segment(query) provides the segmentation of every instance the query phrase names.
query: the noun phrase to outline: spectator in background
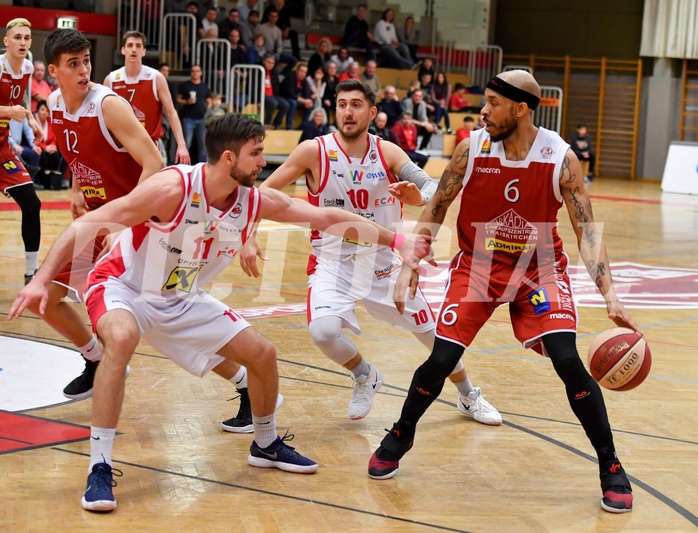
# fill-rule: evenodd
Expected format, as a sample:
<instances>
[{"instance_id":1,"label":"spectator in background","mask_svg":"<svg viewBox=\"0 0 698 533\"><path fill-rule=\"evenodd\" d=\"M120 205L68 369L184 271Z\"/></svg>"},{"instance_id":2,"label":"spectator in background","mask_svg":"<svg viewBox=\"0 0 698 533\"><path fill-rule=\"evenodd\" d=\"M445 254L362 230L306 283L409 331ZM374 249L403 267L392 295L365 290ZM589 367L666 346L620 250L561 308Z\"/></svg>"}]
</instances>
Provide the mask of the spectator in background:
<instances>
[{"instance_id":1,"label":"spectator in background","mask_svg":"<svg viewBox=\"0 0 698 533\"><path fill-rule=\"evenodd\" d=\"M473 118L470 116L465 116L463 122L463 127L459 128L456 132L456 145L460 143L464 139L470 138L470 134L475 128L475 124Z\"/></svg>"},{"instance_id":2,"label":"spectator in background","mask_svg":"<svg viewBox=\"0 0 698 533\"><path fill-rule=\"evenodd\" d=\"M376 135L385 141L389 141L394 142L391 135L391 130L388 124L388 118L385 112L378 112L369 129L369 133Z\"/></svg>"},{"instance_id":3,"label":"spectator in background","mask_svg":"<svg viewBox=\"0 0 698 533\"><path fill-rule=\"evenodd\" d=\"M313 108L315 109L323 107L323 97L325 93L326 86L325 77L325 70L321 67L316 67L315 71L308 70L308 72L313 75L306 77L306 82L310 90L313 101Z\"/></svg>"},{"instance_id":4,"label":"spectator in background","mask_svg":"<svg viewBox=\"0 0 698 533\"><path fill-rule=\"evenodd\" d=\"M339 76L339 81L341 82L347 79L353 79L360 80L359 71L360 67L359 63L355 61L350 65L349 69Z\"/></svg>"},{"instance_id":5,"label":"spectator in background","mask_svg":"<svg viewBox=\"0 0 698 533\"><path fill-rule=\"evenodd\" d=\"M181 25L179 29L180 31L180 37L182 45L182 51L184 58L184 65L191 65L193 56L193 50L196 44L195 42L190 42L190 36L185 25ZM195 26L196 37L200 38L203 34L203 26L198 14L199 6L196 1L190 1L186 7L186 13L193 15L196 19L196 28Z\"/></svg>"},{"instance_id":6,"label":"spectator in background","mask_svg":"<svg viewBox=\"0 0 698 533\"><path fill-rule=\"evenodd\" d=\"M365 19L367 12L367 6L364 4L359 4L356 10L356 14L351 16L346 23L344 30L344 35L341 44L345 46L353 46L366 49L366 61L374 59L373 47L373 43L375 39L374 35L370 32L368 23Z\"/></svg>"},{"instance_id":7,"label":"spectator in background","mask_svg":"<svg viewBox=\"0 0 698 533\"><path fill-rule=\"evenodd\" d=\"M276 23L277 27L281 30L283 39L288 39L291 44L292 54L297 60L301 59L299 46L298 33L291 28L290 13L289 7L285 5L285 0L271 0L270 6L265 9L262 21L263 24L268 21L268 15L272 10L276 10L278 14L278 19Z\"/></svg>"},{"instance_id":8,"label":"spectator in background","mask_svg":"<svg viewBox=\"0 0 698 533\"><path fill-rule=\"evenodd\" d=\"M412 114L408 112L403 112L400 120L392 128L391 132L395 143L407 154L411 161L423 169L430 156L417 152L416 146L418 134L418 130L413 121Z\"/></svg>"},{"instance_id":9,"label":"spectator in background","mask_svg":"<svg viewBox=\"0 0 698 533\"><path fill-rule=\"evenodd\" d=\"M403 111L399 100L397 96L397 91L395 87L391 85L385 86L384 97L377 105L378 111L386 114L387 118L387 127L390 128L399 120Z\"/></svg>"},{"instance_id":10,"label":"spectator in background","mask_svg":"<svg viewBox=\"0 0 698 533\"><path fill-rule=\"evenodd\" d=\"M327 122L327 117L324 110L321 108L312 109L311 119L303 123L302 130L302 134L299 143L309 139L311 139L325 135L330 132Z\"/></svg>"},{"instance_id":11,"label":"spectator in background","mask_svg":"<svg viewBox=\"0 0 698 533\"><path fill-rule=\"evenodd\" d=\"M9 136L8 141L11 148L26 168L35 184L38 182L36 178L40 168L40 160L41 148L34 143L35 137L33 132L25 116L21 122L13 119L9 120ZM57 188L60 189L60 177ZM44 180L39 180L39 183L43 184Z\"/></svg>"},{"instance_id":12,"label":"spectator in background","mask_svg":"<svg viewBox=\"0 0 698 533\"><path fill-rule=\"evenodd\" d=\"M256 11L257 3L258 5L258 0L244 0L238 5L238 9L240 14L241 20L247 20L249 17L252 11Z\"/></svg>"},{"instance_id":13,"label":"spectator in background","mask_svg":"<svg viewBox=\"0 0 698 533\"><path fill-rule=\"evenodd\" d=\"M421 79L424 74L428 72L431 76L432 81L433 80L435 73L433 66L433 59L426 56L423 60L419 68L417 79Z\"/></svg>"},{"instance_id":14,"label":"spectator in background","mask_svg":"<svg viewBox=\"0 0 698 533\"><path fill-rule=\"evenodd\" d=\"M211 106L206 111L204 115L204 125L207 126L217 117L224 115L226 112L222 105L222 98L220 94L214 93L211 97Z\"/></svg>"},{"instance_id":15,"label":"spectator in background","mask_svg":"<svg viewBox=\"0 0 698 533\"><path fill-rule=\"evenodd\" d=\"M36 112L38 102L46 100L53 90L51 86L45 78L46 72L46 67L44 62L38 60L33 62L34 66L34 71L32 76L31 91L31 109L32 113Z\"/></svg>"},{"instance_id":16,"label":"spectator in background","mask_svg":"<svg viewBox=\"0 0 698 533\"><path fill-rule=\"evenodd\" d=\"M315 51L310 58L308 62L308 69L310 73L316 72L317 68L324 68L326 63L331 59L332 45L331 41L326 38L321 38L318 42Z\"/></svg>"},{"instance_id":17,"label":"spectator in background","mask_svg":"<svg viewBox=\"0 0 698 533\"><path fill-rule=\"evenodd\" d=\"M337 74L340 75L347 71L351 65L351 64L355 62L352 56L349 55L348 47L343 46L339 48L338 53L331 56L331 61L335 62L337 66Z\"/></svg>"},{"instance_id":18,"label":"spectator in background","mask_svg":"<svg viewBox=\"0 0 698 533\"><path fill-rule=\"evenodd\" d=\"M394 11L389 8L384 11L381 19L376 24L374 32L375 38L375 42L381 46L381 50L384 60L384 66L401 69L409 69L415 64L412 60L409 49L405 44L399 41L395 27L393 23L394 15Z\"/></svg>"},{"instance_id":19,"label":"spectator in background","mask_svg":"<svg viewBox=\"0 0 698 533\"><path fill-rule=\"evenodd\" d=\"M339 83L339 79L337 63L333 60L330 60L326 65L325 89L322 98L322 106L326 113L328 118L328 122L330 122L330 118L333 114L335 110L335 104L336 88Z\"/></svg>"},{"instance_id":20,"label":"spectator in background","mask_svg":"<svg viewBox=\"0 0 698 533\"><path fill-rule=\"evenodd\" d=\"M584 182L589 183L593 181L595 158L595 154L592 148L592 140L588 133L588 129L585 123L581 123L577 125L577 129L571 140L570 145L572 150L580 161L588 161L589 163L588 173L584 177Z\"/></svg>"},{"instance_id":21,"label":"spectator in background","mask_svg":"<svg viewBox=\"0 0 698 533\"><path fill-rule=\"evenodd\" d=\"M405 20L403 26L397 28L397 33L399 41L407 46L410 53L411 58L413 62L417 62L418 43L415 26L414 19L412 16L408 16Z\"/></svg>"},{"instance_id":22,"label":"spectator in background","mask_svg":"<svg viewBox=\"0 0 698 533\"><path fill-rule=\"evenodd\" d=\"M453 112L465 112L470 107L467 99L465 96L467 93L467 89L465 85L461 83L457 82L455 85L454 90L449 100L449 110Z\"/></svg>"},{"instance_id":23,"label":"spectator in background","mask_svg":"<svg viewBox=\"0 0 698 533\"><path fill-rule=\"evenodd\" d=\"M240 20L240 14L237 8L232 8L229 12L227 17L218 24L219 34L219 38L224 39L228 39L231 29L238 29L239 31L241 25Z\"/></svg>"},{"instance_id":24,"label":"spectator in background","mask_svg":"<svg viewBox=\"0 0 698 533\"><path fill-rule=\"evenodd\" d=\"M265 92L265 111L264 124L270 126L275 129L279 129L284 118L287 114L289 110L289 104L285 99L280 96L280 85L279 76L275 68L276 61L274 55L268 54L261 60L265 70L264 90ZM288 129L292 129L292 122L286 125Z\"/></svg>"},{"instance_id":25,"label":"spectator in background","mask_svg":"<svg viewBox=\"0 0 698 533\"><path fill-rule=\"evenodd\" d=\"M39 165L43 176L43 181L42 185L46 188L56 189L59 188L68 188L68 182L64 178L64 172L66 165L58 149L51 121L48 105L45 101L40 101L37 106L37 110L35 117L43 133L43 140L37 145L40 149L40 161Z\"/></svg>"},{"instance_id":26,"label":"spectator in background","mask_svg":"<svg viewBox=\"0 0 698 533\"><path fill-rule=\"evenodd\" d=\"M403 99L401 103L403 111L409 113L412 119L413 123L417 128L418 133L423 136L419 149L423 150L427 148L432 135L438 131L437 126L429 121L428 117L426 104L423 99L423 91L419 89L414 91L411 97Z\"/></svg>"},{"instance_id":27,"label":"spectator in background","mask_svg":"<svg viewBox=\"0 0 698 533\"><path fill-rule=\"evenodd\" d=\"M212 39L218 38L220 30L216 21L217 13L217 9L214 7L209 7L206 12L205 18L201 22L201 27L198 31L199 38L207 38Z\"/></svg>"},{"instance_id":28,"label":"spectator in background","mask_svg":"<svg viewBox=\"0 0 698 533\"><path fill-rule=\"evenodd\" d=\"M211 92L207 84L202 81L202 68L198 65L192 65L190 72L191 79L180 84L176 102L181 106L180 113L185 140L191 159L192 163L202 162L206 161L204 114L211 105ZM193 151L192 143L195 136L197 152ZM194 154L198 154L198 158Z\"/></svg>"},{"instance_id":29,"label":"spectator in background","mask_svg":"<svg viewBox=\"0 0 698 533\"><path fill-rule=\"evenodd\" d=\"M173 141L174 137L171 126L166 114L163 112L162 119L162 128L163 134L160 145L163 159L167 165L175 161L175 153L176 145ZM168 63L163 62L159 64L158 69L165 79L172 101L176 102L176 92L173 84L169 81L170 67Z\"/></svg>"},{"instance_id":30,"label":"spectator in background","mask_svg":"<svg viewBox=\"0 0 698 533\"><path fill-rule=\"evenodd\" d=\"M243 65L248 63L247 58L247 54L244 46L240 42L240 31L236 28L232 28L227 38L230 44L230 69L226 71L226 75L233 76L232 68L238 65ZM232 98L233 112L240 112L247 102L247 98L244 90L246 71L236 70L234 76L232 86Z\"/></svg>"},{"instance_id":31,"label":"spectator in background","mask_svg":"<svg viewBox=\"0 0 698 533\"><path fill-rule=\"evenodd\" d=\"M246 54L248 64L261 65L263 61L263 59L267 54L264 34L259 33L255 35L253 43L251 47L248 47Z\"/></svg>"},{"instance_id":32,"label":"spectator in background","mask_svg":"<svg viewBox=\"0 0 698 533\"><path fill-rule=\"evenodd\" d=\"M376 74L377 64L375 61L371 60L366 62L366 67L363 73L361 74L359 79L372 89L376 95L379 102L380 100L379 95L381 91L381 86L379 78Z\"/></svg>"},{"instance_id":33,"label":"spectator in background","mask_svg":"<svg viewBox=\"0 0 698 533\"><path fill-rule=\"evenodd\" d=\"M249 49L253 44L255 35L259 33L259 12L253 9L249 14L249 16L240 23L241 37L242 43Z\"/></svg>"},{"instance_id":34,"label":"spectator in background","mask_svg":"<svg viewBox=\"0 0 698 533\"><path fill-rule=\"evenodd\" d=\"M277 63L284 63L285 66L281 73L286 75L291 72L297 61L295 57L287 54L283 52L283 37L282 30L276 25L279 18L279 13L274 7L268 11L268 18L267 22L260 25L258 31L265 36L265 46L268 53L274 54Z\"/></svg>"},{"instance_id":35,"label":"spectator in background","mask_svg":"<svg viewBox=\"0 0 698 533\"><path fill-rule=\"evenodd\" d=\"M434 104L438 104L438 108L435 112L435 121L437 125L440 125L443 116L445 128L446 128L448 134L452 133L448 108L451 95L451 86L446 77L445 73L441 71L436 73L436 77L432 83L431 88L431 99Z\"/></svg>"},{"instance_id":36,"label":"spectator in background","mask_svg":"<svg viewBox=\"0 0 698 533\"><path fill-rule=\"evenodd\" d=\"M287 129L292 129L296 110L298 108L303 111L303 123L308 121L310 117L310 113L314 106L314 102L312 93L307 81L307 64L301 61L293 71L286 75L280 86L279 94L288 102L289 106L286 119Z\"/></svg>"}]
</instances>

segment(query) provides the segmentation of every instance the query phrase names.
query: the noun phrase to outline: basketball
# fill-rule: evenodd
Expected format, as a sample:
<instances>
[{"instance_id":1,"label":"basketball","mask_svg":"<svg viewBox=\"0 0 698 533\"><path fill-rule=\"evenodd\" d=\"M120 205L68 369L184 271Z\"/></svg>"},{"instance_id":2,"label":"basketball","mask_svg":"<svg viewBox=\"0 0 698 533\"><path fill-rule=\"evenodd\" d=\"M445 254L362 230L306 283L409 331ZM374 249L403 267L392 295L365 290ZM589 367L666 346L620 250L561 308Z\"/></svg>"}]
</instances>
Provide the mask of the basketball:
<instances>
[{"instance_id":1,"label":"basketball","mask_svg":"<svg viewBox=\"0 0 698 533\"><path fill-rule=\"evenodd\" d=\"M598 335L590 345L588 353L588 363L590 372L594 379L602 386L608 389L618 391L625 391L635 388L643 382L649 373L651 365L651 355L649 347L645 339L633 330L626 328L613 328Z\"/></svg>"}]
</instances>

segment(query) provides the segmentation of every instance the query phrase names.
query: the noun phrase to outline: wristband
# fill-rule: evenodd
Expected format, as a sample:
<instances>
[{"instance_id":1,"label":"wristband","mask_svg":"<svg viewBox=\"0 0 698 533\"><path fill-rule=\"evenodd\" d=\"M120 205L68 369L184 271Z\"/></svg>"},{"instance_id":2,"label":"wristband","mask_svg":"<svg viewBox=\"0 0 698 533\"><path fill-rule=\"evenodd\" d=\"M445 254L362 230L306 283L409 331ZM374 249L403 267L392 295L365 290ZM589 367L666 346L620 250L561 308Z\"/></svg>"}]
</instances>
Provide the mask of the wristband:
<instances>
[{"instance_id":1,"label":"wristband","mask_svg":"<svg viewBox=\"0 0 698 533\"><path fill-rule=\"evenodd\" d=\"M405 235L399 232L396 232L390 247L392 248L390 249L397 250L401 248L401 247L404 243L406 239Z\"/></svg>"}]
</instances>

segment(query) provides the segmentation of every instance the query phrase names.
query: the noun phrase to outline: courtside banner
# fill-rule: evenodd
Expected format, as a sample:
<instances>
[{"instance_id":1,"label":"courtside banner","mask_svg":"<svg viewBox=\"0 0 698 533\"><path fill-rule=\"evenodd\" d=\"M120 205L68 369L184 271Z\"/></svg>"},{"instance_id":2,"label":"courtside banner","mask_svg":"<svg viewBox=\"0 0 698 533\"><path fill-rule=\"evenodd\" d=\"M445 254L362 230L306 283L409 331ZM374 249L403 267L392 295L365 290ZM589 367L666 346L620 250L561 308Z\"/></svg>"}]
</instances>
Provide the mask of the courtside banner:
<instances>
[{"instance_id":1,"label":"courtside banner","mask_svg":"<svg viewBox=\"0 0 698 533\"><path fill-rule=\"evenodd\" d=\"M698 143L678 141L673 141L669 146L661 187L662 192L672 193L698 195Z\"/></svg>"}]
</instances>

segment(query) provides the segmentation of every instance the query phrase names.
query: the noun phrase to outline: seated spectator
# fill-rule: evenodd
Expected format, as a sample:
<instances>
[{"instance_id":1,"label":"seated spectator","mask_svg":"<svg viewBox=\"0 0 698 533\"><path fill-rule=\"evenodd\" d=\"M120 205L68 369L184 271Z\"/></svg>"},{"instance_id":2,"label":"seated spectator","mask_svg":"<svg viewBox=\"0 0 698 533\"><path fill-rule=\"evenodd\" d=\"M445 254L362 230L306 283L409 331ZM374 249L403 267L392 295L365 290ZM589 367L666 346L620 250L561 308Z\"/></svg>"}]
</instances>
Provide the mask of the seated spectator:
<instances>
[{"instance_id":1,"label":"seated spectator","mask_svg":"<svg viewBox=\"0 0 698 533\"><path fill-rule=\"evenodd\" d=\"M258 0L241 0L238 6L238 9L240 13L241 20L247 20L249 17L252 11L256 11L257 3L258 5Z\"/></svg>"},{"instance_id":2,"label":"seated spectator","mask_svg":"<svg viewBox=\"0 0 698 533\"><path fill-rule=\"evenodd\" d=\"M428 115L434 118L434 123L438 128L441 118L442 112L439 104L432 99L432 92L433 78L428 72L424 72L420 78L420 88L424 96L424 101L426 105Z\"/></svg>"},{"instance_id":3,"label":"seated spectator","mask_svg":"<svg viewBox=\"0 0 698 533\"><path fill-rule=\"evenodd\" d=\"M378 112L374 120L370 126L368 132L374 134L381 138L382 140L394 142L391 136L391 129L388 125L388 118L385 112Z\"/></svg>"},{"instance_id":4,"label":"seated spectator","mask_svg":"<svg viewBox=\"0 0 698 533\"><path fill-rule=\"evenodd\" d=\"M307 71L313 75L306 77L306 81L311 92L311 96L313 100L313 108L323 108L323 97L325 93L326 86L325 77L325 70L321 67L316 67L314 72L309 69Z\"/></svg>"},{"instance_id":5,"label":"seated spectator","mask_svg":"<svg viewBox=\"0 0 698 533\"><path fill-rule=\"evenodd\" d=\"M375 61L371 60L366 63L366 67L363 73L361 74L359 79L372 89L376 95L378 101L380 100L379 96L381 92L381 86L379 78L376 74L377 64Z\"/></svg>"},{"instance_id":6,"label":"seated spectator","mask_svg":"<svg viewBox=\"0 0 698 533\"><path fill-rule=\"evenodd\" d=\"M331 60L337 65L337 74L340 75L347 71L351 65L355 62L353 58L349 54L348 48L344 47L340 47L337 54L331 56Z\"/></svg>"},{"instance_id":7,"label":"seated spectator","mask_svg":"<svg viewBox=\"0 0 698 533\"><path fill-rule=\"evenodd\" d=\"M39 173L41 148L33 142L36 140L34 134L25 116L21 122L13 119L9 119L9 132L8 143L25 167L34 181L37 182L36 178Z\"/></svg>"},{"instance_id":8,"label":"seated spectator","mask_svg":"<svg viewBox=\"0 0 698 533\"><path fill-rule=\"evenodd\" d=\"M232 29L240 30L241 23L239 10L236 8L232 8L229 12L227 17L221 21L218 25L219 33L219 38L223 39L227 39Z\"/></svg>"},{"instance_id":9,"label":"seated spectator","mask_svg":"<svg viewBox=\"0 0 698 533\"><path fill-rule=\"evenodd\" d=\"M411 16L407 16L403 25L397 28L397 32L399 41L407 46L410 52L410 55L413 62L417 62L417 53L419 44L417 39L414 18Z\"/></svg>"},{"instance_id":10,"label":"seated spectator","mask_svg":"<svg viewBox=\"0 0 698 533\"><path fill-rule=\"evenodd\" d=\"M424 74L427 73L431 75L431 79L434 79L435 72L433 66L433 59L426 56L423 60L419 68L417 78L421 79Z\"/></svg>"},{"instance_id":11,"label":"seated spectator","mask_svg":"<svg viewBox=\"0 0 698 533\"><path fill-rule=\"evenodd\" d=\"M427 148L432 135L438 131L437 126L429 121L427 111L426 104L423 99L423 92L419 89L414 91L411 97L403 99L401 103L403 111L410 114L411 121L417 128L418 133L423 136L419 149L423 150Z\"/></svg>"},{"instance_id":12,"label":"seated spectator","mask_svg":"<svg viewBox=\"0 0 698 533\"><path fill-rule=\"evenodd\" d=\"M285 66L281 73L286 75L291 72L297 61L294 56L287 54L283 51L283 32L277 25L279 18L279 11L272 7L268 12L268 18L266 23L260 24L258 31L265 35L265 46L268 53L274 54L277 63L284 63Z\"/></svg>"},{"instance_id":13,"label":"seated spectator","mask_svg":"<svg viewBox=\"0 0 698 533\"><path fill-rule=\"evenodd\" d=\"M249 12L249 16L241 20L239 29L240 29L241 38L243 45L249 49L253 44L255 35L259 33L259 19L260 19L258 11L254 10Z\"/></svg>"},{"instance_id":14,"label":"seated spectator","mask_svg":"<svg viewBox=\"0 0 698 533\"><path fill-rule=\"evenodd\" d=\"M469 116L464 117L464 122L463 127L459 128L456 132L456 145L460 143L463 140L470 137L470 133L475 129L475 124L473 118Z\"/></svg>"},{"instance_id":15,"label":"seated spectator","mask_svg":"<svg viewBox=\"0 0 698 533\"><path fill-rule=\"evenodd\" d=\"M592 140L588 133L588 129L585 123L581 123L577 125L577 129L570 142L570 147L580 161L589 161L589 168L588 173L584 177L584 181L588 183L593 181L595 158L595 154L592 148Z\"/></svg>"},{"instance_id":16,"label":"seated spectator","mask_svg":"<svg viewBox=\"0 0 698 533\"><path fill-rule=\"evenodd\" d=\"M397 97L397 91L395 87L391 85L385 87L383 99L377 104L378 111L386 114L387 118L387 127L390 128L400 119L403 111L399 100Z\"/></svg>"},{"instance_id":17,"label":"seated spectator","mask_svg":"<svg viewBox=\"0 0 698 533\"><path fill-rule=\"evenodd\" d=\"M208 126L215 118L221 116L225 115L226 111L222 106L222 99L221 94L213 93L211 97L211 106L206 111L204 115L204 125Z\"/></svg>"},{"instance_id":18,"label":"seated spectator","mask_svg":"<svg viewBox=\"0 0 698 533\"><path fill-rule=\"evenodd\" d=\"M51 86L45 78L46 70L45 64L41 61L34 61L34 71L32 76L31 91L31 109L32 113L36 112L38 102L46 100L53 90Z\"/></svg>"},{"instance_id":19,"label":"seated spectator","mask_svg":"<svg viewBox=\"0 0 698 533\"><path fill-rule=\"evenodd\" d=\"M381 52L383 56L382 66L391 68L408 69L414 65L407 45L399 41L395 27L393 23L394 15L394 11L389 8L383 12L382 19L376 23L374 32L375 38L375 42L381 46Z\"/></svg>"},{"instance_id":20,"label":"seated spectator","mask_svg":"<svg viewBox=\"0 0 698 533\"><path fill-rule=\"evenodd\" d=\"M353 46L365 49L366 53L366 61L374 59L373 49L374 35L370 32L368 23L365 19L367 12L367 6L364 4L359 4L356 10L356 14L350 17L345 24L344 35L341 44L345 46Z\"/></svg>"},{"instance_id":21,"label":"seated spectator","mask_svg":"<svg viewBox=\"0 0 698 533\"><path fill-rule=\"evenodd\" d=\"M299 44L298 33L291 28L291 13L289 7L284 4L286 4L285 0L271 0L270 5L265 10L262 19L262 24L266 23L272 10L276 10L278 14L278 19L276 23L277 27L281 30L283 39L288 39L291 44L292 54L297 60L301 59Z\"/></svg>"},{"instance_id":22,"label":"seated spectator","mask_svg":"<svg viewBox=\"0 0 698 533\"><path fill-rule=\"evenodd\" d=\"M35 117L39 126L42 130L43 140L37 144L41 151L40 158L40 165L43 182L42 184L45 188L58 189L68 188L69 182L64 179L64 173L67 166L58 149L50 118L50 114L47 102L43 101L38 103Z\"/></svg>"},{"instance_id":23,"label":"seated spectator","mask_svg":"<svg viewBox=\"0 0 698 533\"><path fill-rule=\"evenodd\" d=\"M196 43L194 42L190 42L190 36L185 25L181 25L179 29L182 46L182 51L184 58L184 65L190 68L193 58L194 50ZM193 0L186 5L186 13L193 15L196 19L196 32L195 39L200 38L203 34L203 27L202 22L198 15L199 3Z\"/></svg>"},{"instance_id":24,"label":"seated spectator","mask_svg":"<svg viewBox=\"0 0 698 533\"><path fill-rule=\"evenodd\" d=\"M218 38L219 34L219 28L216 22L217 13L217 9L214 7L209 7L206 12L205 18L201 22L202 27L198 30L199 38Z\"/></svg>"},{"instance_id":25,"label":"seated spectator","mask_svg":"<svg viewBox=\"0 0 698 533\"><path fill-rule=\"evenodd\" d=\"M325 64L331 59L332 45L330 40L326 38L321 38L318 42L315 53L313 53L308 62L308 69L310 73L316 72L317 68L325 68Z\"/></svg>"},{"instance_id":26,"label":"seated spectator","mask_svg":"<svg viewBox=\"0 0 698 533\"><path fill-rule=\"evenodd\" d=\"M324 110L321 108L312 109L311 120L304 122L302 129L302 134L300 138L300 142L328 134L330 131L327 122L327 117Z\"/></svg>"},{"instance_id":27,"label":"seated spectator","mask_svg":"<svg viewBox=\"0 0 698 533\"><path fill-rule=\"evenodd\" d=\"M255 35L254 40L252 46L247 49L246 55L248 64L261 65L264 58L267 54L264 34L260 33Z\"/></svg>"},{"instance_id":28,"label":"seated spectator","mask_svg":"<svg viewBox=\"0 0 698 533\"><path fill-rule=\"evenodd\" d=\"M391 132L395 142L408 156L411 160L421 168L423 169L430 156L416 151L416 146L418 134L417 127L413 124L412 115L408 112L404 112L401 117L401 120L396 123L392 128Z\"/></svg>"},{"instance_id":29,"label":"seated spectator","mask_svg":"<svg viewBox=\"0 0 698 533\"><path fill-rule=\"evenodd\" d=\"M466 112L470 106L468 101L465 96L467 93L467 89L465 85L461 83L457 82L455 85L454 90L449 100L449 110L453 112Z\"/></svg>"},{"instance_id":30,"label":"seated spectator","mask_svg":"<svg viewBox=\"0 0 698 533\"><path fill-rule=\"evenodd\" d=\"M280 85L279 76L275 69L276 60L273 54L267 54L262 61L265 71L264 89L265 93L265 111L264 124L272 127L276 129L280 129L284 116L288 116L289 106L288 101L280 96ZM293 115L291 115L291 123L287 125L288 130L292 128Z\"/></svg>"},{"instance_id":31,"label":"seated spectator","mask_svg":"<svg viewBox=\"0 0 698 533\"><path fill-rule=\"evenodd\" d=\"M337 73L337 64L331 59L326 65L325 89L322 98L322 106L326 113L328 118L328 123L334 123L334 120L330 118L335 111L335 104L336 88L339 82L339 77Z\"/></svg>"},{"instance_id":32,"label":"seated spectator","mask_svg":"<svg viewBox=\"0 0 698 533\"><path fill-rule=\"evenodd\" d=\"M417 90L421 90L421 85L420 80L416 79L411 82L410 83L407 90L406 95L407 98L411 98L412 94Z\"/></svg>"},{"instance_id":33,"label":"seated spectator","mask_svg":"<svg viewBox=\"0 0 698 533\"><path fill-rule=\"evenodd\" d=\"M339 76L339 81L341 82L347 79L353 79L360 80L359 70L360 66L358 62L353 62L348 70Z\"/></svg>"},{"instance_id":34,"label":"seated spectator","mask_svg":"<svg viewBox=\"0 0 698 533\"><path fill-rule=\"evenodd\" d=\"M441 71L439 71L431 85L431 100L435 105L438 104L438 109L435 113L435 123L439 126L443 117L445 127L448 134L452 133L450 122L450 117L448 111L448 107L451 95L451 87L447 80L445 73Z\"/></svg>"},{"instance_id":35,"label":"seated spectator","mask_svg":"<svg viewBox=\"0 0 698 533\"><path fill-rule=\"evenodd\" d=\"M289 105L286 122L288 129L292 129L294 120L295 112L298 107L303 111L303 122L308 121L314 105L311 90L307 82L307 64L303 62L297 64L296 68L286 75L280 86L279 95L287 101Z\"/></svg>"}]
</instances>

